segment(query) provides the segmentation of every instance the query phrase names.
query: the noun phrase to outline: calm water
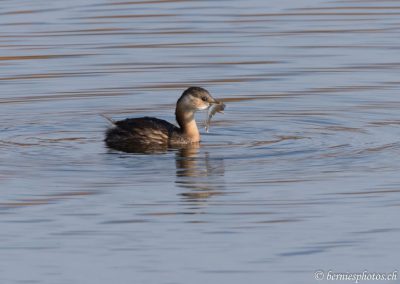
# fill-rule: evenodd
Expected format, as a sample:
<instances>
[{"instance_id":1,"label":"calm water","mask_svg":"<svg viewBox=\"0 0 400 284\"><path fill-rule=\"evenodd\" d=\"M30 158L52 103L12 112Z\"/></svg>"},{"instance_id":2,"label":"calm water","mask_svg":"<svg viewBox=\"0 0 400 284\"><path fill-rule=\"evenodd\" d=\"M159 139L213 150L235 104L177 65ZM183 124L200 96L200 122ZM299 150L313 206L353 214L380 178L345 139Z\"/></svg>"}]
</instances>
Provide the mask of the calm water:
<instances>
[{"instance_id":1,"label":"calm water","mask_svg":"<svg viewBox=\"0 0 400 284\"><path fill-rule=\"evenodd\" d=\"M169 0L144 1L102 0L43 1L6 0L0 2L0 227L0 283L317 283L313 276L316 270L340 272L392 272L400 269L398 252L400 233L398 218L400 206L400 2L360 0L350 1L329 0L273 1L191 1ZM214 116L209 134L202 129L202 146L198 149L173 150L157 155L128 154L106 149L102 140L108 124L99 114L120 118L148 115L173 121L174 104L183 89L191 85L203 86L227 104L226 114ZM200 125L206 115L198 113Z\"/></svg>"}]
</instances>

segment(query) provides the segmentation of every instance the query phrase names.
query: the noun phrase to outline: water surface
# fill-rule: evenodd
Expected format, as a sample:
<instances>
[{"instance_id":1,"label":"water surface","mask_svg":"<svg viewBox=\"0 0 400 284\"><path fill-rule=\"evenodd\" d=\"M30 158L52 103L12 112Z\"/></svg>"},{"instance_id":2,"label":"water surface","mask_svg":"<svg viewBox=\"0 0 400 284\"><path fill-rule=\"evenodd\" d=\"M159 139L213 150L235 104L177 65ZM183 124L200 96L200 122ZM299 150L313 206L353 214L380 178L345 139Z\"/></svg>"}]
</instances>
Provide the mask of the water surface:
<instances>
[{"instance_id":1,"label":"water surface","mask_svg":"<svg viewBox=\"0 0 400 284\"><path fill-rule=\"evenodd\" d=\"M397 248L400 230L397 220L400 203L400 145L399 46L400 6L397 1L326 1L312 0L290 1L184 1L174 0L138 1L43 1L8 1L1 2L0 19L0 194L0 283L245 283L313 283L315 270L342 272L391 272L399 269ZM155 155L128 154L107 149L102 140L108 124L99 114L106 114L116 119L147 115L173 121L174 105L181 92L191 84L204 87L228 105L225 114L214 116L209 134L202 129L202 147L168 151ZM200 112L198 119L201 127L206 114Z\"/></svg>"}]
</instances>

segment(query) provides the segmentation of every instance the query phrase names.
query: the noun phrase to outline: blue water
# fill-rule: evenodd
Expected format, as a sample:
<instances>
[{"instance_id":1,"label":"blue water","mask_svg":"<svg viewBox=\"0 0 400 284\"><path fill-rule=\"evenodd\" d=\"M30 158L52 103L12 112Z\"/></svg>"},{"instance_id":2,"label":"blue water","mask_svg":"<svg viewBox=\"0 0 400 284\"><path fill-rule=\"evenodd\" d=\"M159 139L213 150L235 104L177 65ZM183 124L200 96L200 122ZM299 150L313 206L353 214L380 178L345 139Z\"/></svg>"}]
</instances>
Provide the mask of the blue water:
<instances>
[{"instance_id":1,"label":"blue water","mask_svg":"<svg viewBox=\"0 0 400 284\"><path fill-rule=\"evenodd\" d=\"M315 283L314 272L322 269L326 280L327 271L357 273L368 272L391 273L399 269L398 254L400 227L396 221L400 207L399 50L400 7L396 1L259 1L122 1L8 1L1 1L0 26L0 283ZM131 154L106 149L103 140L108 124L99 114L105 114L116 119L140 116L154 116L174 122L174 104L185 88L192 85L202 86L228 105L224 115L218 114L212 119L210 133L204 131L205 112L196 115L203 137L199 149L175 149L155 155Z\"/></svg>"}]
</instances>

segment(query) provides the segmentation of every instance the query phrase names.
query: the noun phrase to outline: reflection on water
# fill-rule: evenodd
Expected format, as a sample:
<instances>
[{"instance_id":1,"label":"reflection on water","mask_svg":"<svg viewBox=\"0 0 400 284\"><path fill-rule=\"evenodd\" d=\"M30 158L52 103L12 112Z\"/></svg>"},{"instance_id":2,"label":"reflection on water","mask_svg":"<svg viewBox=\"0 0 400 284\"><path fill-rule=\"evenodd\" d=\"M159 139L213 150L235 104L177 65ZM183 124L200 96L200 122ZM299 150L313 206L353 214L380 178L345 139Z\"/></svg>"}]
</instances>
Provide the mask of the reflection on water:
<instances>
[{"instance_id":1,"label":"reflection on water","mask_svg":"<svg viewBox=\"0 0 400 284\"><path fill-rule=\"evenodd\" d=\"M176 0L122 1L118 0L24 1L1 1L0 20L0 225L0 283L105 283L134 281L138 283L241 283L245 282L312 283L314 270L360 272L365 270L385 273L398 269L397 248L400 229L396 221L400 204L399 185L399 132L400 7L397 1L341 0L260 1L186 1ZM224 116L214 119L209 133L202 132L201 146L144 154L110 151L103 143L107 123L100 114L116 118L152 116L173 122L174 104L182 90L193 85L201 85L230 105Z\"/></svg>"},{"instance_id":2,"label":"reflection on water","mask_svg":"<svg viewBox=\"0 0 400 284\"><path fill-rule=\"evenodd\" d=\"M216 159L212 159L209 152L201 153L199 151L199 145L193 145L178 150L175 155L176 163L176 184L185 190L181 195L191 200L201 199L205 199L213 195L219 194L223 194L225 188L224 177L224 158Z\"/></svg>"}]
</instances>

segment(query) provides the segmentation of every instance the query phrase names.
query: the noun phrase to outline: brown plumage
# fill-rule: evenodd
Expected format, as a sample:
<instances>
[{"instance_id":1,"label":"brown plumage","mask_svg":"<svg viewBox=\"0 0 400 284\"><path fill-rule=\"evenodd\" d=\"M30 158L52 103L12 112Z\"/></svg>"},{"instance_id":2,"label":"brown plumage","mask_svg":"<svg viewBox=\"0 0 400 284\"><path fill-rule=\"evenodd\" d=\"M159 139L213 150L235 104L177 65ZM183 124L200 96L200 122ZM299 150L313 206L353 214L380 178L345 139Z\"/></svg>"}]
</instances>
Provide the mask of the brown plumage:
<instances>
[{"instance_id":1,"label":"brown plumage","mask_svg":"<svg viewBox=\"0 0 400 284\"><path fill-rule=\"evenodd\" d=\"M179 127L176 126L164 120L152 117L130 118L116 122L112 121L115 126L107 131L105 141L108 147L129 152L144 152L148 150L165 150L169 147L185 145L200 142L200 136L194 116L196 111L206 109L217 102L205 89L198 87L191 87L185 90L177 102L175 114Z\"/></svg>"}]
</instances>

